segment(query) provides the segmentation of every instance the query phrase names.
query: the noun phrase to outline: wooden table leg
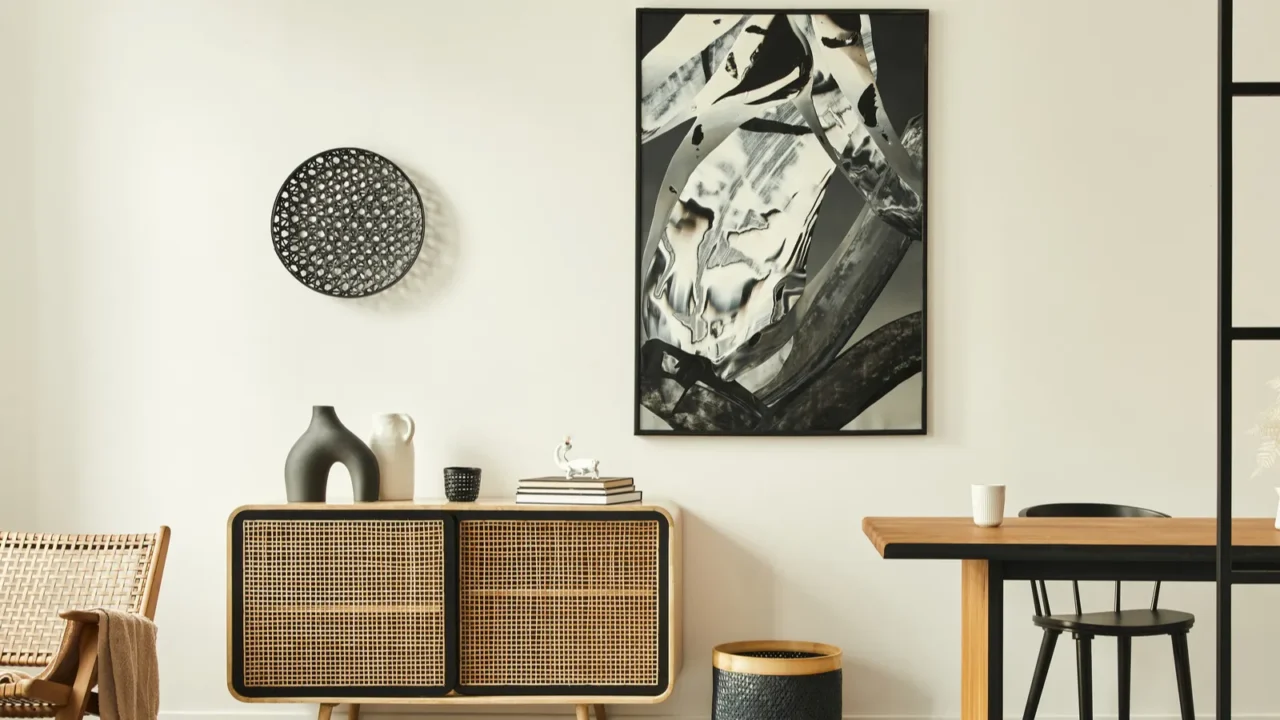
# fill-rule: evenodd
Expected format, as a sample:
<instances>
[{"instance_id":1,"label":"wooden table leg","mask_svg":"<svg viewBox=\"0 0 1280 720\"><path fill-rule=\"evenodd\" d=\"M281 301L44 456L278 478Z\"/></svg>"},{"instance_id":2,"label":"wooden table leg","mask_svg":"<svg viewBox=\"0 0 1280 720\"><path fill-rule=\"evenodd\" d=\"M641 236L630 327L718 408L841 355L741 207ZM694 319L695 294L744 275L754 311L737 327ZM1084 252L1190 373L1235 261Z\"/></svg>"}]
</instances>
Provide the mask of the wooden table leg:
<instances>
[{"instance_id":1,"label":"wooden table leg","mask_svg":"<svg viewBox=\"0 0 1280 720\"><path fill-rule=\"evenodd\" d=\"M318 716L318 720L331 720L332 716L332 711L336 704L328 703L323 703L319 705Z\"/></svg>"},{"instance_id":2,"label":"wooden table leg","mask_svg":"<svg viewBox=\"0 0 1280 720\"><path fill-rule=\"evenodd\" d=\"M575 706L576 720L590 720L590 705L580 704Z\"/></svg>"},{"instance_id":3,"label":"wooden table leg","mask_svg":"<svg viewBox=\"0 0 1280 720\"><path fill-rule=\"evenodd\" d=\"M360 714L360 705L354 703L349 705L348 720L359 720Z\"/></svg>"},{"instance_id":4,"label":"wooden table leg","mask_svg":"<svg viewBox=\"0 0 1280 720\"><path fill-rule=\"evenodd\" d=\"M593 707L594 713L596 720L607 720L607 715L605 707L603 704L594 704Z\"/></svg>"},{"instance_id":5,"label":"wooden table leg","mask_svg":"<svg viewBox=\"0 0 1280 720\"><path fill-rule=\"evenodd\" d=\"M982 560L962 560L962 619L961 720L1001 720L1003 713L1002 681L1003 667L1003 586L1002 569L999 563Z\"/></svg>"}]
</instances>

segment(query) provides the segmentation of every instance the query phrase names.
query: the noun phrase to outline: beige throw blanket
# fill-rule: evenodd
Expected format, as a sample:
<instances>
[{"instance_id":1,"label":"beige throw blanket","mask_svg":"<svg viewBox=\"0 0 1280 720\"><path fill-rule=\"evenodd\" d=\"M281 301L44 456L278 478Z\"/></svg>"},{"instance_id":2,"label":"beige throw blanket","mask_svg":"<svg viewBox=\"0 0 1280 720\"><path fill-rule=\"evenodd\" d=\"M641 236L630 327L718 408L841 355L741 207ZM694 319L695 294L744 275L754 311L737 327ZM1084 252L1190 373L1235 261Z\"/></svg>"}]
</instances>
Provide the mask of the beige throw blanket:
<instances>
[{"instance_id":1,"label":"beige throw blanket","mask_svg":"<svg viewBox=\"0 0 1280 720\"><path fill-rule=\"evenodd\" d=\"M114 610L95 609L99 619L98 652L98 676L99 714L102 720L157 720L159 711L159 680L155 623L142 616Z\"/></svg>"}]
</instances>

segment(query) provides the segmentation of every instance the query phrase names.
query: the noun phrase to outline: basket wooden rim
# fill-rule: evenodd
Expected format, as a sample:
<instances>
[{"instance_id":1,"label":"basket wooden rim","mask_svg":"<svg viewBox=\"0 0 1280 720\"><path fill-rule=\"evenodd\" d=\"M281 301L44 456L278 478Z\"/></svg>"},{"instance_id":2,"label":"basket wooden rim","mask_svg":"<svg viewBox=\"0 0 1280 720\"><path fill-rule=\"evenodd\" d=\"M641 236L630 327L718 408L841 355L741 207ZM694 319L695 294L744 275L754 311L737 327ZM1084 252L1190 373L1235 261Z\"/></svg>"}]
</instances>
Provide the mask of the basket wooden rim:
<instances>
[{"instance_id":1,"label":"basket wooden rim","mask_svg":"<svg viewBox=\"0 0 1280 720\"><path fill-rule=\"evenodd\" d=\"M800 641L744 641L719 645L713 649L713 667L724 671L760 675L785 676L799 676L820 674L842 669L842 652L840 648L828 644ZM768 658L742 655L747 652L799 652L816 655L808 658Z\"/></svg>"}]
</instances>

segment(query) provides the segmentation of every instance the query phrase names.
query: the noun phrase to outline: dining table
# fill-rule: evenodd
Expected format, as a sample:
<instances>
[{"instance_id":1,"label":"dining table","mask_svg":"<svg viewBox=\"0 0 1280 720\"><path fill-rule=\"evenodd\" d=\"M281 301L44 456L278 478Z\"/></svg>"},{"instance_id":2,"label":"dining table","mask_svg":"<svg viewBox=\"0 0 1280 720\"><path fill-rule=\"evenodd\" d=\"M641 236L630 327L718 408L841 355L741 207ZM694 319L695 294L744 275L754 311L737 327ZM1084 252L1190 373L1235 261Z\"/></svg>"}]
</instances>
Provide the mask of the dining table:
<instances>
[{"instance_id":1,"label":"dining table","mask_svg":"<svg viewBox=\"0 0 1280 720\"><path fill-rule=\"evenodd\" d=\"M950 560L959 562L961 590L961 719L966 720L997 720L1003 717L1003 632L1004 582L1035 580L1092 580L1212 582L1216 579L1216 520L1212 518L1007 518L999 527L978 527L970 517L866 517L862 529L881 557L888 560ZM1232 520L1233 583L1280 584L1280 532L1271 518L1239 518Z\"/></svg>"}]
</instances>

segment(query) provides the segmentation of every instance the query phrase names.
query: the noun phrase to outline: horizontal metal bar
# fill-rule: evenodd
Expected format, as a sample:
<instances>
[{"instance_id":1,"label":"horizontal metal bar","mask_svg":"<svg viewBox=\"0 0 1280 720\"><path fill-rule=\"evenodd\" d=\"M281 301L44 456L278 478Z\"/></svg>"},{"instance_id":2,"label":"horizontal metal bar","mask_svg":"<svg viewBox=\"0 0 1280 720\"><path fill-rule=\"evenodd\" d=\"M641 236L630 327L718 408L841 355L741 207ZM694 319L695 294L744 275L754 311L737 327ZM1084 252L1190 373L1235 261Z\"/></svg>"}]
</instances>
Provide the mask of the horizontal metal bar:
<instances>
[{"instance_id":1,"label":"horizontal metal bar","mask_svg":"<svg viewBox=\"0 0 1280 720\"><path fill-rule=\"evenodd\" d=\"M1233 340L1280 340L1280 327L1232 327L1230 331L1230 338Z\"/></svg>"},{"instance_id":2,"label":"horizontal metal bar","mask_svg":"<svg viewBox=\"0 0 1280 720\"><path fill-rule=\"evenodd\" d=\"M1231 582L1234 584L1280 584L1280 570L1236 570L1231 573Z\"/></svg>"},{"instance_id":3,"label":"horizontal metal bar","mask_svg":"<svg viewBox=\"0 0 1280 720\"><path fill-rule=\"evenodd\" d=\"M1265 96L1280 96L1280 82L1234 82L1231 86L1231 93L1234 97Z\"/></svg>"},{"instance_id":4,"label":"horizontal metal bar","mask_svg":"<svg viewBox=\"0 0 1280 720\"><path fill-rule=\"evenodd\" d=\"M1043 580L1116 581L1215 582L1215 563L1210 561L1190 562L1144 562L1095 560L1091 561L1009 561L1003 563L1005 581ZM1280 584L1280 561L1251 561L1242 563L1237 560L1230 578L1236 584Z\"/></svg>"}]
</instances>

